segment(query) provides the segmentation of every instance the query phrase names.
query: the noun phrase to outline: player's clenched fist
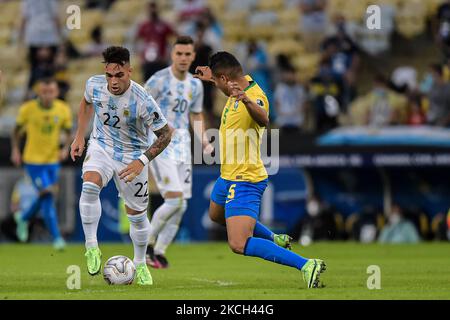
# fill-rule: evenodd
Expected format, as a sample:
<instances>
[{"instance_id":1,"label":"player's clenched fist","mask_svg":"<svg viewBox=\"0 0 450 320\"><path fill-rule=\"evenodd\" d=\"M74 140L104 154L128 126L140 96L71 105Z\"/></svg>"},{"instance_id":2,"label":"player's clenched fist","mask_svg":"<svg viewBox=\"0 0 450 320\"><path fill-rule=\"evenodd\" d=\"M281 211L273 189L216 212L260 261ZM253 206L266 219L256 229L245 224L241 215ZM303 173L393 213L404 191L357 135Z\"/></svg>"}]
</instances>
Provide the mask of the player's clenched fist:
<instances>
[{"instance_id":1,"label":"player's clenched fist","mask_svg":"<svg viewBox=\"0 0 450 320\"><path fill-rule=\"evenodd\" d=\"M125 180L125 182L130 182L134 180L142 171L144 167L143 163L139 160L134 160L125 168L119 172L119 175L120 179Z\"/></svg>"},{"instance_id":2,"label":"player's clenched fist","mask_svg":"<svg viewBox=\"0 0 450 320\"><path fill-rule=\"evenodd\" d=\"M81 157L83 153L85 146L85 139L83 138L75 138L75 139L71 145L70 151L70 155L72 160L75 161L75 157Z\"/></svg>"}]
</instances>

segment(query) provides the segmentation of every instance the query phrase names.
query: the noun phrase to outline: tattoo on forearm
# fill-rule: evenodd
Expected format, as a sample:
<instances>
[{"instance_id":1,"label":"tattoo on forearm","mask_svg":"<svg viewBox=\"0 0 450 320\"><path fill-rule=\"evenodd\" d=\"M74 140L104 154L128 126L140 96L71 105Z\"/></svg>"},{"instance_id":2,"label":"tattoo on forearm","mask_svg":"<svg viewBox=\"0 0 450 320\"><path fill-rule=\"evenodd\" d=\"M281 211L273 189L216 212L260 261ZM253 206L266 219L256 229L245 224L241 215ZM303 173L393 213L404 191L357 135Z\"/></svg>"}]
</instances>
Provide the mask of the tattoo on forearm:
<instances>
[{"instance_id":1,"label":"tattoo on forearm","mask_svg":"<svg viewBox=\"0 0 450 320\"><path fill-rule=\"evenodd\" d=\"M171 131L168 125L166 125L162 128L154 132L157 137L157 139L144 154L146 155L149 160L150 161L151 161L158 155L167 147L171 140Z\"/></svg>"}]
</instances>

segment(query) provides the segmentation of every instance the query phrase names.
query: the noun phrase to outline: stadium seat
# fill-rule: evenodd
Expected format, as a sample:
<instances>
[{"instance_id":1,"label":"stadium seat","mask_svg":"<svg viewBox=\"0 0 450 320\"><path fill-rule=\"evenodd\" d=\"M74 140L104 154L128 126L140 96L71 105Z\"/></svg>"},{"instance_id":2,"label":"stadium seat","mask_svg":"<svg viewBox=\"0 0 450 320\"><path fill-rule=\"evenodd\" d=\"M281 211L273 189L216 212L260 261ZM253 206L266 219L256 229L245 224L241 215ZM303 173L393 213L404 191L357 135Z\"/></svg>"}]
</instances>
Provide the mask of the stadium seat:
<instances>
[{"instance_id":1,"label":"stadium seat","mask_svg":"<svg viewBox=\"0 0 450 320\"><path fill-rule=\"evenodd\" d=\"M132 17L141 12L146 12L146 7L147 3L146 1L138 0L116 0L110 9L112 12L116 12L120 14L125 15ZM162 1L158 1L158 3L160 2Z\"/></svg>"},{"instance_id":2,"label":"stadium seat","mask_svg":"<svg viewBox=\"0 0 450 320\"><path fill-rule=\"evenodd\" d=\"M282 8L283 4L283 0L259 0L258 4L257 2L256 8L262 11L269 10L276 11L274 10L279 10Z\"/></svg>"},{"instance_id":3,"label":"stadium seat","mask_svg":"<svg viewBox=\"0 0 450 320\"><path fill-rule=\"evenodd\" d=\"M427 10L426 4L421 1L415 0L411 0L406 4L405 4L398 9L395 18L396 23L396 27L399 33L408 38L411 38L417 35L421 34L425 31L425 27Z\"/></svg>"}]
</instances>

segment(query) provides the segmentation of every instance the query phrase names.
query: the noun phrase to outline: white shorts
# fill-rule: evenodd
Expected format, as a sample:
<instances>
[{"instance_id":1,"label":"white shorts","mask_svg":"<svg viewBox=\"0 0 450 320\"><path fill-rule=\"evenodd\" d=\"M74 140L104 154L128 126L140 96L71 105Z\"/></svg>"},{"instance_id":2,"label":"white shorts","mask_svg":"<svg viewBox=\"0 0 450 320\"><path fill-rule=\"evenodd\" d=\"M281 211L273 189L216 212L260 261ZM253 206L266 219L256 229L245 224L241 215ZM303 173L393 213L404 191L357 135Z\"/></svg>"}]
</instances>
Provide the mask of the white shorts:
<instances>
[{"instance_id":1,"label":"white shorts","mask_svg":"<svg viewBox=\"0 0 450 320\"><path fill-rule=\"evenodd\" d=\"M192 191L192 163L177 163L170 159L157 157L148 164L159 191L162 196L168 192L183 192L183 199L190 199Z\"/></svg>"},{"instance_id":2,"label":"white shorts","mask_svg":"<svg viewBox=\"0 0 450 320\"><path fill-rule=\"evenodd\" d=\"M103 187L107 185L112 178L113 178L120 197L124 200L125 205L130 208L137 211L143 211L147 210L149 198L148 193L148 170L146 165L140 174L131 182L127 183L119 178L119 172L124 169L127 165L119 161L114 160L107 154L105 150L96 143L90 143L88 147L85 159L83 164L82 173L93 171L99 173L102 178Z\"/></svg>"}]
</instances>

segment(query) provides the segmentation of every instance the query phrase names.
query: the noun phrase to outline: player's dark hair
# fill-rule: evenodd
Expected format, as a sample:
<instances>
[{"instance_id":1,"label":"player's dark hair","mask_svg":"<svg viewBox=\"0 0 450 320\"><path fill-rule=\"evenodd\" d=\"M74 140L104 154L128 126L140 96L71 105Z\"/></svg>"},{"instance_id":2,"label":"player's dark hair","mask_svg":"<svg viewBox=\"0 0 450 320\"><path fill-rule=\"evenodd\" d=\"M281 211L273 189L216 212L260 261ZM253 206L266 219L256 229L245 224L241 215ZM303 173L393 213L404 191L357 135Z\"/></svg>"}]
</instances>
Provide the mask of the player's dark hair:
<instances>
[{"instance_id":1,"label":"player's dark hair","mask_svg":"<svg viewBox=\"0 0 450 320\"><path fill-rule=\"evenodd\" d=\"M174 44L174 46L178 44L185 45L194 45L194 40L189 36L184 35L182 36L178 36L175 41Z\"/></svg>"},{"instance_id":2,"label":"player's dark hair","mask_svg":"<svg viewBox=\"0 0 450 320\"><path fill-rule=\"evenodd\" d=\"M222 51L215 54L211 56L209 66L212 72L216 76L225 75L233 79L234 79L242 75L243 71L242 67L238 60L232 54L228 52Z\"/></svg>"},{"instance_id":3,"label":"player's dark hair","mask_svg":"<svg viewBox=\"0 0 450 320\"><path fill-rule=\"evenodd\" d=\"M122 66L130 62L130 53L128 49L123 47L117 46L111 46L104 50L102 54L104 59L103 63L108 64L113 63L118 64Z\"/></svg>"}]
</instances>

